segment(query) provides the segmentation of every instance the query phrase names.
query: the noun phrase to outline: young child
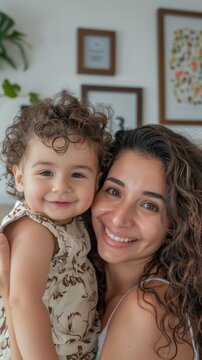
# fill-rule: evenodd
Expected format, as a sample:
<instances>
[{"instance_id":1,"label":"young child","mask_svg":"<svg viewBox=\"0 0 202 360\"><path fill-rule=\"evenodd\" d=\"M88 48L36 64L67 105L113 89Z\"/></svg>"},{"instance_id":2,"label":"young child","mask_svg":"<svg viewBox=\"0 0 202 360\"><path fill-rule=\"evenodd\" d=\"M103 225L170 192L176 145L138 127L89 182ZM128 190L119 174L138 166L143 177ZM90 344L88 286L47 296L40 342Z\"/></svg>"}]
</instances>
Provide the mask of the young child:
<instances>
[{"instance_id":1,"label":"young child","mask_svg":"<svg viewBox=\"0 0 202 360\"><path fill-rule=\"evenodd\" d=\"M10 305L13 327L20 353L23 359L36 360L59 360L94 359L96 350L97 334L99 330L99 319L96 311L97 297L97 284L93 266L87 258L90 248L90 241L81 216L91 206L102 167L108 156L108 144L111 138L106 130L107 118L104 114L97 113L93 108L89 108L67 93L62 92L54 99L46 99L39 104L23 110L7 130L2 149L2 156L6 166L6 174L8 181L8 192L18 198L14 208L3 220L1 229L8 237L11 250ZM1 298L0 321L0 358L11 360L8 329L6 323L5 309Z\"/></svg>"}]
</instances>

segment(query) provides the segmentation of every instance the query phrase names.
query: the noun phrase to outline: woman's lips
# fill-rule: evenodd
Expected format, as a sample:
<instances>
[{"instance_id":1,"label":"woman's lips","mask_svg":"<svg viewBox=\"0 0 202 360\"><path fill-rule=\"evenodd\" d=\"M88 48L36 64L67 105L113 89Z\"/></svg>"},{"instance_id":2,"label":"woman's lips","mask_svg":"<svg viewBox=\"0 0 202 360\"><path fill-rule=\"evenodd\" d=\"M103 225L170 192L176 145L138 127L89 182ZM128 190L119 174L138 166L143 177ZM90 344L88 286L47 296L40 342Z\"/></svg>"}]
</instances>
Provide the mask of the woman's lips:
<instances>
[{"instance_id":1,"label":"woman's lips","mask_svg":"<svg viewBox=\"0 0 202 360\"><path fill-rule=\"evenodd\" d=\"M105 226L104 231L104 238L105 242L106 242L110 245L114 247L116 247L121 248L130 246L134 244L137 240L138 239L126 237L121 237L114 234L107 228Z\"/></svg>"}]
</instances>

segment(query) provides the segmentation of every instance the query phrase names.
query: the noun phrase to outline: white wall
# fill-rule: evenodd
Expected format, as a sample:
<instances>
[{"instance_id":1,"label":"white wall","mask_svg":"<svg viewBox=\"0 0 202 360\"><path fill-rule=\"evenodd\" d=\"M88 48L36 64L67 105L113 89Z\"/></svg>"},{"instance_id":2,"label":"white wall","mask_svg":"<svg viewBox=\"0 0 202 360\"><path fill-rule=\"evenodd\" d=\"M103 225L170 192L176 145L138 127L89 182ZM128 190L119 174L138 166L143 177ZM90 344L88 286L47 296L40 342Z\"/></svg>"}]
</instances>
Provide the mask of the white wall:
<instances>
[{"instance_id":1,"label":"white wall","mask_svg":"<svg viewBox=\"0 0 202 360\"><path fill-rule=\"evenodd\" d=\"M29 69L24 72L21 65L18 71L13 70L6 65L0 71L0 81L5 78L9 78L13 82L18 82L22 85L24 92L35 91L44 97L51 96L60 90L65 88L73 92L76 96L80 96L80 84L95 84L143 87L144 91L143 118L143 123L158 123L158 92L157 39L157 21L156 12L158 7L182 9L202 12L202 0L196 0L102 0L36 0L32 1L22 0L0 0L0 9L15 19L17 29L27 34L27 39L32 46L27 51L29 59ZM115 76L106 76L78 74L76 69L77 55L76 31L77 27L113 30L117 32L117 72ZM0 141L3 137L5 128L12 120L23 100L14 100L0 99ZM198 142L202 142L202 126L196 126L188 127L184 126L178 127L174 126L173 129L181 131L193 137ZM0 181L0 203L9 202L9 198L5 194L5 187Z\"/></svg>"}]
</instances>

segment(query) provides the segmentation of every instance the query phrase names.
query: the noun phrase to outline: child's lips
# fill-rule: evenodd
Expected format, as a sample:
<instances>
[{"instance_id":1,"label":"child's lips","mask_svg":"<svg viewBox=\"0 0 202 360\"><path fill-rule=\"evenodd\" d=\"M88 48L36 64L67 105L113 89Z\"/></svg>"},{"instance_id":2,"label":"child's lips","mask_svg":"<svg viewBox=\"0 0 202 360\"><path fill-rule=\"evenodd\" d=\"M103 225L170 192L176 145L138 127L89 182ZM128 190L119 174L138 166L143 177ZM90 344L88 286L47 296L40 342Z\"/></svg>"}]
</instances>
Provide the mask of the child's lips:
<instances>
[{"instance_id":1,"label":"child's lips","mask_svg":"<svg viewBox=\"0 0 202 360\"><path fill-rule=\"evenodd\" d=\"M55 200L53 201L48 201L48 203L57 207L66 207L72 204L72 202L68 201L59 201Z\"/></svg>"}]
</instances>

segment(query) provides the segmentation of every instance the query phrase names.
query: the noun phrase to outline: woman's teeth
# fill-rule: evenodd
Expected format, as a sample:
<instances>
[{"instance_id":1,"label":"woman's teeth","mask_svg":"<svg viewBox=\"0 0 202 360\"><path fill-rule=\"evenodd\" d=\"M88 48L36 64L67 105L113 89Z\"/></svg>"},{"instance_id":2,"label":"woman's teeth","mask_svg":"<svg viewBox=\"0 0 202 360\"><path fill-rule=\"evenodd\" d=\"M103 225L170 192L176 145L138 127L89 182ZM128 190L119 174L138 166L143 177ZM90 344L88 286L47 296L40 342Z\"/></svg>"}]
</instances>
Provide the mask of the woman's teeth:
<instances>
[{"instance_id":1,"label":"woman's teeth","mask_svg":"<svg viewBox=\"0 0 202 360\"><path fill-rule=\"evenodd\" d=\"M132 238L126 238L113 235L106 227L105 230L105 231L108 237L113 240L119 242L125 243L130 242L132 242L136 239Z\"/></svg>"}]
</instances>

